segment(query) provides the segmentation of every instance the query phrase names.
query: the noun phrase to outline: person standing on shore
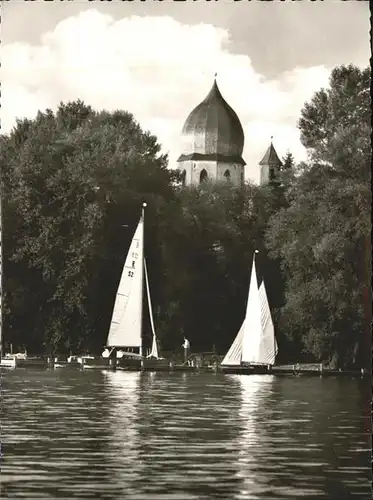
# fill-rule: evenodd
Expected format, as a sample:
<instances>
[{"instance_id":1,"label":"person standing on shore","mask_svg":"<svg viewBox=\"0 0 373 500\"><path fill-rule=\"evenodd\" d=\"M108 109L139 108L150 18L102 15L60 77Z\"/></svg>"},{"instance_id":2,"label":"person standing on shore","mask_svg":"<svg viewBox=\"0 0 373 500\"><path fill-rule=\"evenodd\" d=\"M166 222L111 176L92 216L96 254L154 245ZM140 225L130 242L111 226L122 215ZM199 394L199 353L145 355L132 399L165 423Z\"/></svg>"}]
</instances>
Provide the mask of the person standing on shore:
<instances>
[{"instance_id":1,"label":"person standing on shore","mask_svg":"<svg viewBox=\"0 0 373 500\"><path fill-rule=\"evenodd\" d=\"M182 345L182 346L184 349L184 363L187 363L188 361L189 356L190 352L190 343L186 337L184 337L184 342Z\"/></svg>"}]
</instances>

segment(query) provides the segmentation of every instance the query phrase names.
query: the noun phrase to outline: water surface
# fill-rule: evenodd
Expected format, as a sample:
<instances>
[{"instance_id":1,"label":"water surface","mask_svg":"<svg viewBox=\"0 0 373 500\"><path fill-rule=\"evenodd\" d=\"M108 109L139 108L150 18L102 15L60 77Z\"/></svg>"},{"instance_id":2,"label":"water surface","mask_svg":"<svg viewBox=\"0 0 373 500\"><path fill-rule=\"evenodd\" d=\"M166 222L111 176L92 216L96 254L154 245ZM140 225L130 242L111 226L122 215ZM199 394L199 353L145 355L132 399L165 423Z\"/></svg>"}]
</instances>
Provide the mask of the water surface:
<instances>
[{"instance_id":1,"label":"water surface","mask_svg":"<svg viewBox=\"0 0 373 500\"><path fill-rule=\"evenodd\" d=\"M139 373L51 370L50 371L20 370L3 372L1 421L2 433L1 498L32 498L160 500L175 499L268 499L325 498L339 500L352 498L370 499L370 406L371 390L369 383L356 379L256 375L248 376L226 376L217 374Z\"/></svg>"}]
</instances>

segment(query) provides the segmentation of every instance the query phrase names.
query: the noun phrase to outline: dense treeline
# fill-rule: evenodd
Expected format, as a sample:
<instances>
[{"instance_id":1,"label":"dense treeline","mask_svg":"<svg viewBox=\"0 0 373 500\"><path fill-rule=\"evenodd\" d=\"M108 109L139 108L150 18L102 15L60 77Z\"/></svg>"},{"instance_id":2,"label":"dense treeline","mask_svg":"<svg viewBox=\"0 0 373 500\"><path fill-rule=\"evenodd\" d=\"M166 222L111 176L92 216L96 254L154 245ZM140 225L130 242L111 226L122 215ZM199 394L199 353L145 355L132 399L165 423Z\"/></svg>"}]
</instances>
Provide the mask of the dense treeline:
<instances>
[{"instance_id":1,"label":"dense treeline","mask_svg":"<svg viewBox=\"0 0 373 500\"><path fill-rule=\"evenodd\" d=\"M243 319L252 255L255 248L259 248L258 273L265 281L275 320L281 360L317 359L341 366L363 362L365 338L369 343L370 309L370 188L369 184L370 132L369 72L350 66L337 68L332 72L329 89L318 92L302 111L300 122L301 140L310 153L310 164L295 166L290 152L284 160L282 171L270 185L261 187L248 184L239 188L224 184L182 188L177 173L167 168L168 158L162 155L156 138L142 130L131 115L125 112L96 112L80 101L61 105L55 113L49 110L38 114L35 120L19 120L11 133L1 138L0 157L2 180L4 276L4 336L6 342L35 353L45 350L64 351L84 349L99 352L105 343L116 289L124 259L140 213L142 201L147 201L145 245L156 325L162 349L179 349L184 334L191 340L193 350L216 350L223 353L234 337ZM145 333L149 332L149 318L144 314Z\"/></svg>"},{"instance_id":2,"label":"dense treeline","mask_svg":"<svg viewBox=\"0 0 373 500\"><path fill-rule=\"evenodd\" d=\"M302 168L299 176L294 179L288 195L289 205L277 213L270 221L266 235L267 245L271 256L279 258L286 281L285 305L281 310L280 328L286 328L288 338L319 359L328 361L335 366L343 366L369 362L371 351L371 237L371 220L370 215L371 199L370 180L371 144L370 71L344 66L333 70L330 79L330 88L316 93L311 102L304 106L299 123L302 141L310 156L310 162Z\"/></svg>"}]
</instances>

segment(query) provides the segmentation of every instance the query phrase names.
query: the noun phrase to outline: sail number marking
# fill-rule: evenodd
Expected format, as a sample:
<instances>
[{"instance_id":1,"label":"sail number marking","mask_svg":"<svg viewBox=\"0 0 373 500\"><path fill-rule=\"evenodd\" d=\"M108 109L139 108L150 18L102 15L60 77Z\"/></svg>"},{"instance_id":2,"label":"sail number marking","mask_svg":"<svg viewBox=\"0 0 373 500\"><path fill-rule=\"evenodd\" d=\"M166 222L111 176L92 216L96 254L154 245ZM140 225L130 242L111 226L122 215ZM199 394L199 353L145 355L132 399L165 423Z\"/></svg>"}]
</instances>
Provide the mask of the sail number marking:
<instances>
[{"instance_id":1,"label":"sail number marking","mask_svg":"<svg viewBox=\"0 0 373 500\"><path fill-rule=\"evenodd\" d=\"M131 255L132 259L135 259L135 260L132 260L131 266L133 270L134 269L135 269L135 263L136 259L138 259L138 252L132 252ZM134 276L134 272L135 271L131 270L128 271L128 276L132 278ZM136 248L139 248L139 243L137 240L136 244Z\"/></svg>"}]
</instances>

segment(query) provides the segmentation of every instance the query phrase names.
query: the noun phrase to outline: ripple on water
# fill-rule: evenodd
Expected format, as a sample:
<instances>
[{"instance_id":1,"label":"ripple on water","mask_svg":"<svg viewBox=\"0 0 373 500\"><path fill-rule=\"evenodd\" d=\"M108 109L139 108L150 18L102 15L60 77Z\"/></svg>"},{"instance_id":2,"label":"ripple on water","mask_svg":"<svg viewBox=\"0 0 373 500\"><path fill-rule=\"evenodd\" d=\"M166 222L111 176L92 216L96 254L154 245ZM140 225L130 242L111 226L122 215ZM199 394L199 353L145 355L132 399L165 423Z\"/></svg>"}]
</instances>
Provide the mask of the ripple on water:
<instances>
[{"instance_id":1,"label":"ripple on water","mask_svg":"<svg viewBox=\"0 0 373 500\"><path fill-rule=\"evenodd\" d=\"M369 430L364 431L364 409L370 389L353 380L327 380L299 377L195 375L191 374L71 372L41 372L24 370L9 373L3 381L2 428L2 447L4 455L1 469L2 498L126 499L131 500L248 499L330 498L370 498Z\"/></svg>"}]
</instances>

